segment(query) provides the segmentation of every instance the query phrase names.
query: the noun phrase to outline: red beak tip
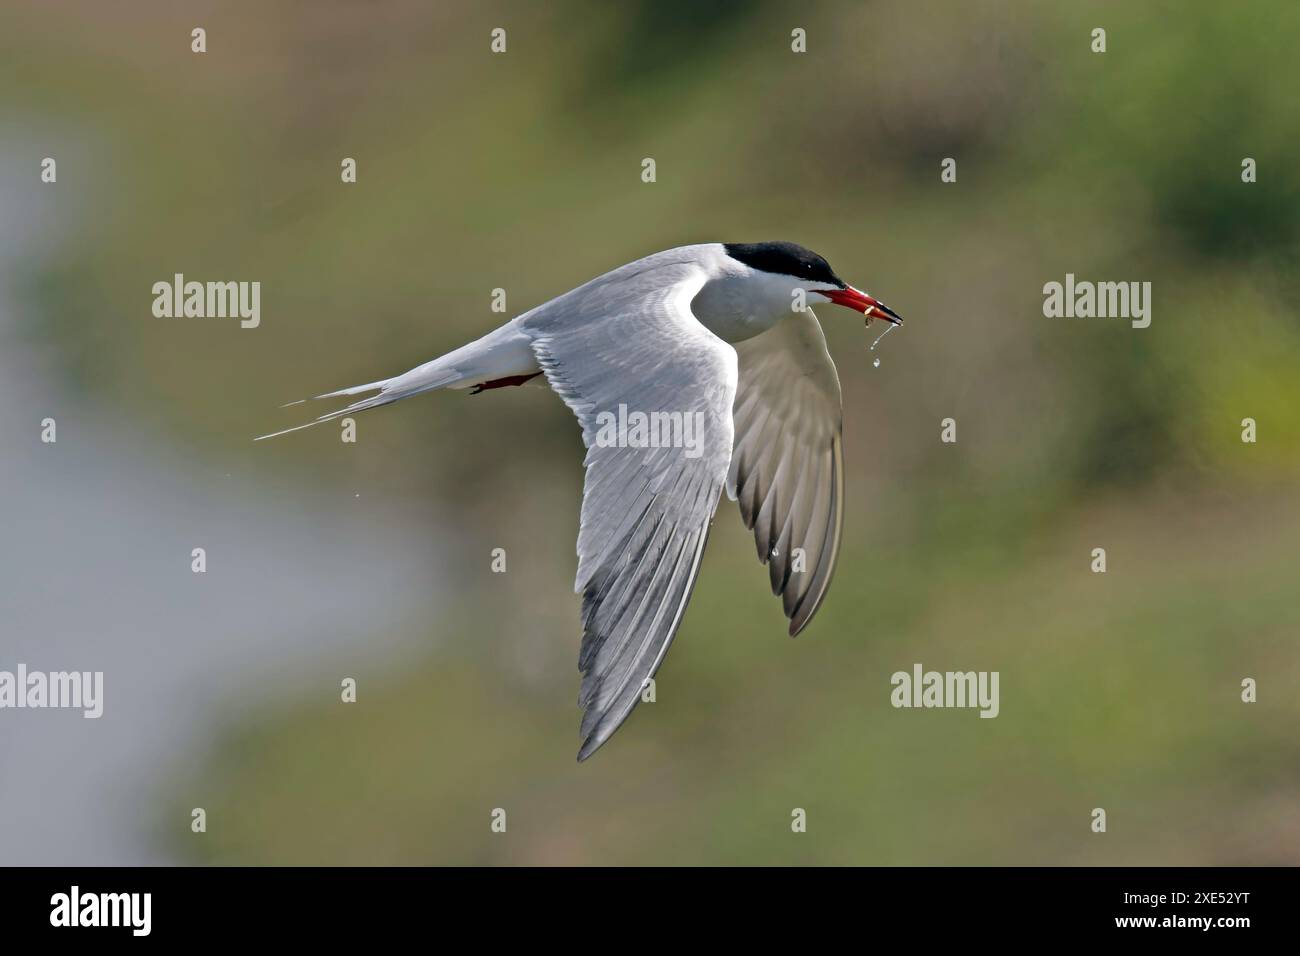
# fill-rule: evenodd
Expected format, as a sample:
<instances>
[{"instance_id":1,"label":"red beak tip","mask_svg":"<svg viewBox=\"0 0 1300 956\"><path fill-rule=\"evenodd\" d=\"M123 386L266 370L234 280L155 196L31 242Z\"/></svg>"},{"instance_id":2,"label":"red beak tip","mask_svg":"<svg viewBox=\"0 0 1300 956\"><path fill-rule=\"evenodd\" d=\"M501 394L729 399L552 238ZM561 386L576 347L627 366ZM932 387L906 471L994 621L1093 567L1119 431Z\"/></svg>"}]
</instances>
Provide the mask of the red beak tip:
<instances>
[{"instance_id":1,"label":"red beak tip","mask_svg":"<svg viewBox=\"0 0 1300 956\"><path fill-rule=\"evenodd\" d=\"M863 313L869 322L873 317L882 319L894 325L902 325L902 318L891 309L870 295L850 286L844 289L835 289L818 292L834 303Z\"/></svg>"}]
</instances>

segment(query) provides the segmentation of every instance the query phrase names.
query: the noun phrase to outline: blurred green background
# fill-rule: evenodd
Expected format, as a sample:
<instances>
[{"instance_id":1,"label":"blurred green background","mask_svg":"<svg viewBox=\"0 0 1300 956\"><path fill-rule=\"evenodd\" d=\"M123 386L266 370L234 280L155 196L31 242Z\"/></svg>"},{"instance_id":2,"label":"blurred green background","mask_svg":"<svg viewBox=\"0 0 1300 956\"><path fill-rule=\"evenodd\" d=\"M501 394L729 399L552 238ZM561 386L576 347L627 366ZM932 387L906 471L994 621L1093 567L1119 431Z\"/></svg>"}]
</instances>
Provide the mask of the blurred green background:
<instances>
[{"instance_id":1,"label":"blurred green background","mask_svg":"<svg viewBox=\"0 0 1300 956\"><path fill-rule=\"evenodd\" d=\"M1300 862L1300 587L1300 329L1298 301L1300 9L1294 2L1186 3L689 2L96 4L19 1L0 10L1 104L10 130L59 130L75 142L47 211L69 225L52 248L33 251L21 294L35 317L21 328L65 389L216 471L251 469L267 486L412 503L444 568L405 594L413 653L380 654L368 634L330 659L325 680L299 680L292 661L249 676L266 700L230 706L140 806L159 850L184 862L395 864L1207 864ZM722 502L698 588L649 703L589 762L577 766L578 599L572 592L582 447L572 415L545 390L433 394L364 415L352 446L329 426L254 445L252 437L305 419L281 402L402 372L496 326L490 290L503 286L514 315L630 259L686 242L773 240L804 243L909 320L874 353L856 315L819 310L843 385L848 503L836 583L812 627L792 642L732 502ZM912 666L1001 672L1001 715L891 709L889 675ZM262 324L152 318L150 286L171 276L262 281ZM1042 316L1043 284L1078 277L1153 283L1152 325ZM41 137L22 135L21 174L36 186ZM359 676L359 703L341 705L336 674ZM186 825L193 805L213 821L200 839ZM189 52L191 27L207 28L208 53ZM358 183L339 183L341 158L357 158ZM1091 808L1107 808L1109 832L1089 832ZM507 29L508 53L489 53L489 31ZM1242 678L1259 680L1259 703L1240 702ZM508 810L508 834L489 832L494 807ZM791 808L807 809L807 834L790 832ZM1109 572L1090 572L1092 548L1107 549ZM1242 157L1258 161L1258 183L1241 183ZM641 158L656 158L658 182L641 183ZM807 30L808 53L790 52L792 28ZM1258 443L1241 442L1242 418L1258 420ZM494 547L508 552L507 574L489 572ZM942 158L957 159L957 182L940 183ZM944 417L958 421L957 443L939 442ZM1107 29L1107 53L1089 49L1096 26Z\"/></svg>"}]
</instances>

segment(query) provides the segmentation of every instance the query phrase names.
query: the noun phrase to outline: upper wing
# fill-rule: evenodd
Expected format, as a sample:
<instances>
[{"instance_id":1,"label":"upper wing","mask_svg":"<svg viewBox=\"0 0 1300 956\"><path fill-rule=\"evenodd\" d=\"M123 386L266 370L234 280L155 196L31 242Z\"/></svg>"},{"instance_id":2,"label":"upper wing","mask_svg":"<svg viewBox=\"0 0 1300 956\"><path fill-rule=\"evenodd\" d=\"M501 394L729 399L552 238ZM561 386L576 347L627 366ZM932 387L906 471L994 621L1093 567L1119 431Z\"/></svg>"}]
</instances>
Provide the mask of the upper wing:
<instances>
[{"instance_id":1,"label":"upper wing","mask_svg":"<svg viewBox=\"0 0 1300 956\"><path fill-rule=\"evenodd\" d=\"M739 382L735 410L735 444L728 475L727 494L738 500L743 520L754 531L759 559L768 565L773 593L782 595L785 614L790 618L790 635L795 635L809 622L827 592L837 556L842 524L843 481L841 396L838 378L819 324L811 310L780 320L774 328L734 346L739 357Z\"/></svg>"},{"instance_id":2,"label":"upper wing","mask_svg":"<svg viewBox=\"0 0 1300 956\"><path fill-rule=\"evenodd\" d=\"M584 674L580 695L583 743L577 759L585 759L610 737L638 702L645 682L656 672L678 627L696 577L710 523L725 481L733 440L732 414L737 378L736 352L696 321L689 303L707 278L696 265L672 261L606 282L596 280L519 319L550 384L578 416L587 450L585 486L577 548L579 560L575 589L583 592L583 639L578 666ZM620 411L623 421L634 422L636 412L670 428L681 447L645 447L643 439L661 437L656 429L641 437L631 428L619 443Z\"/></svg>"}]
</instances>

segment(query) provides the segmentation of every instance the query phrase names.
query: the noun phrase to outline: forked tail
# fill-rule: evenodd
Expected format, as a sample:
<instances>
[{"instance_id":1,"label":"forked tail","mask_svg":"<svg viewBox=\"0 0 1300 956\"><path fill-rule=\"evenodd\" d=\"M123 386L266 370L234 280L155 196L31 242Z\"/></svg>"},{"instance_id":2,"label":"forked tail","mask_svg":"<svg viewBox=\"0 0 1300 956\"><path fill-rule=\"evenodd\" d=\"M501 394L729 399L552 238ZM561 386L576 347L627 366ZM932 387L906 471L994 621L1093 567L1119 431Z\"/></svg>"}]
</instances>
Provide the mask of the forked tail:
<instances>
[{"instance_id":1,"label":"forked tail","mask_svg":"<svg viewBox=\"0 0 1300 956\"><path fill-rule=\"evenodd\" d=\"M354 413L389 404L428 391L444 388L463 388L478 385L494 387L491 383L522 384L509 379L520 376L524 381L540 372L528 338L510 322L481 338L447 354L392 378L317 395L314 399L328 399L374 391L378 393L301 425L258 437L258 441L304 429ZM302 404L302 400L288 405Z\"/></svg>"},{"instance_id":2,"label":"forked tail","mask_svg":"<svg viewBox=\"0 0 1300 956\"><path fill-rule=\"evenodd\" d=\"M377 390L379 394L357 401L345 407L322 415L307 423L258 437L254 440L259 441L304 429L354 413L386 405L425 391L446 387L460 380L461 376L453 370L445 373L440 377L418 383L407 380L411 372L394 378L338 390L290 403L282 407L290 407L307 401L339 397Z\"/></svg>"}]
</instances>

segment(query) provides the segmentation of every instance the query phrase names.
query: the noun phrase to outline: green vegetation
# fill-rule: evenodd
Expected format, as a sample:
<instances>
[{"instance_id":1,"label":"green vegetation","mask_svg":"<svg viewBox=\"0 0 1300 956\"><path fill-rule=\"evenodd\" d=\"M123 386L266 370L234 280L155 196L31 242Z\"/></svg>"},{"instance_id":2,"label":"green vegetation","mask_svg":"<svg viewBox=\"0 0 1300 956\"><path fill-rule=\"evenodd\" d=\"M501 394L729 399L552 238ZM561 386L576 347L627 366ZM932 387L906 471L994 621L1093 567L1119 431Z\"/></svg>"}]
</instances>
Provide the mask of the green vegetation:
<instances>
[{"instance_id":1,"label":"green vegetation","mask_svg":"<svg viewBox=\"0 0 1300 956\"><path fill-rule=\"evenodd\" d=\"M75 16L30 5L0 11L0 109L61 135L59 215L76 226L56 251L34 257L26 293L41 319L24 333L49 347L68 383L202 460L255 462L270 477L429 503L431 540L459 555L447 586L412 623L432 650L419 660L375 661L355 707L311 686L291 705L241 713L167 795L182 820L198 790L213 822L200 842L158 825L159 841L197 861L221 863L1294 863L1299 772L1300 324L1297 317L1299 6L1290 2L1071 5L733 4L734 28L694 3L571 3L224 6L208 14L209 53L188 52L189 13L87 6ZM282 401L403 371L493 327L489 290L504 286L512 314L647 252L695 241L777 239L803 242L907 317L872 366L860 320L842 310L819 310L844 385L848 517L837 581L813 626L792 642L732 503L723 501L694 602L658 680L658 693L591 762L577 766L577 598L569 593L581 482L579 434L563 404L538 389L433 395L367 414L355 449L310 432L255 446L250 437L300 420ZM891 709L888 675L914 663L1001 672L1001 715ZM262 324L151 319L149 287L172 274L262 281ZM1042 285L1066 276L1153 283L1153 323L1043 317ZM491 808L509 810L508 837L488 832ZM509 29L509 53L487 52L493 26ZM339 184L341 157L357 157L358 184ZM508 550L510 573L490 574L488 551ZM808 30L808 54L789 53L791 27ZM1109 833L1089 833L1089 811L1107 808ZM790 833L791 808L808 809L808 833ZM1259 703L1239 702L1245 676L1259 680ZM1108 29L1108 53L1089 51L1092 27ZM939 443L942 418L958 420L958 443ZM1089 572L1092 548L1107 548L1109 572ZM957 158L957 182L940 183L940 160ZM1242 418L1258 420L1259 442L1241 443ZM644 156L656 158L658 183L640 183ZM1258 161L1258 183L1240 181L1245 156Z\"/></svg>"}]
</instances>

